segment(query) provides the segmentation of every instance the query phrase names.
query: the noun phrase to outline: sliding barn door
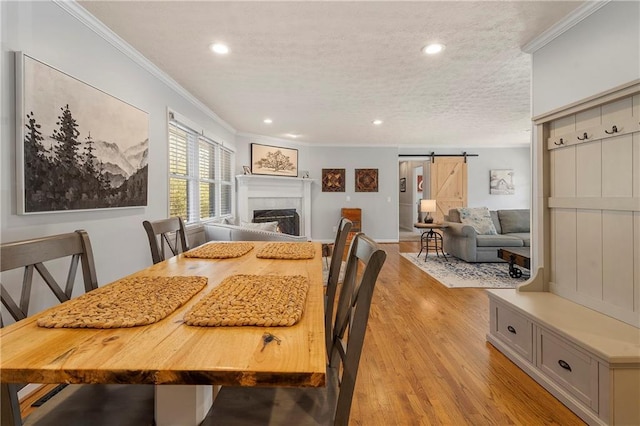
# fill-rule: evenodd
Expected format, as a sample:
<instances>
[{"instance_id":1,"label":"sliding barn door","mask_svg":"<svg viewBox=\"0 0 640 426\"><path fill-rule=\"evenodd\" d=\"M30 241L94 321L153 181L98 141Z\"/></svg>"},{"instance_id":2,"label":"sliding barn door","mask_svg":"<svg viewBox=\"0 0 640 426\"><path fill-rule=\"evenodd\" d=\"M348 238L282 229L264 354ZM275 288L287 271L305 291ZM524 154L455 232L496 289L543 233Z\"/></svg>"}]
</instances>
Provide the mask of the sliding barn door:
<instances>
[{"instance_id":1,"label":"sliding barn door","mask_svg":"<svg viewBox=\"0 0 640 426\"><path fill-rule=\"evenodd\" d=\"M430 193L431 199L436 199L437 211L433 216L436 222L443 222L443 216L452 208L465 207L467 204L467 165L464 157L432 157L433 161L430 165Z\"/></svg>"}]
</instances>

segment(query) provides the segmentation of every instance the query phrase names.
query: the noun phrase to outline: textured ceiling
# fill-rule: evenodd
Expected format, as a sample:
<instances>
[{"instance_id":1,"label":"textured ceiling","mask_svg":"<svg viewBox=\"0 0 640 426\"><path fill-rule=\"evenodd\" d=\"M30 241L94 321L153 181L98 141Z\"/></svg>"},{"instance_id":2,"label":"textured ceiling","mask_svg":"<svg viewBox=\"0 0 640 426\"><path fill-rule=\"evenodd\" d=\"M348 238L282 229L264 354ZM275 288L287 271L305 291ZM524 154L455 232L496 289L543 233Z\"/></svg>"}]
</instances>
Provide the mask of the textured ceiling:
<instances>
[{"instance_id":1,"label":"textured ceiling","mask_svg":"<svg viewBox=\"0 0 640 426\"><path fill-rule=\"evenodd\" d=\"M368 2L301 2L79 1L81 5L206 105L239 132L290 139L287 134L299 134L298 141L316 145L457 146L474 147L524 145L530 142L530 56L520 48L583 3L578 1ZM433 40L444 43L446 50L438 56L425 56L419 50ZM207 48L213 41L224 41L232 51L226 56L213 55ZM370 124L375 119L384 120L380 127ZM267 116L274 121L269 125L262 123Z\"/></svg>"}]
</instances>

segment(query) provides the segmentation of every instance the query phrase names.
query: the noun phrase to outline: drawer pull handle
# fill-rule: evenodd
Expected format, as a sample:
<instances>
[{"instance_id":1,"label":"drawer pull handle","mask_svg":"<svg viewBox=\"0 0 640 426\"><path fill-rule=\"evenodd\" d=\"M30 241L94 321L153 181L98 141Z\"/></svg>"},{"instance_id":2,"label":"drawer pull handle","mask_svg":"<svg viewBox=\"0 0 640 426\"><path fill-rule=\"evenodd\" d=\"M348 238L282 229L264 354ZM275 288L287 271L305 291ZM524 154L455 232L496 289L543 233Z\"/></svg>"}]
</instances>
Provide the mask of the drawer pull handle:
<instances>
[{"instance_id":1,"label":"drawer pull handle","mask_svg":"<svg viewBox=\"0 0 640 426\"><path fill-rule=\"evenodd\" d=\"M510 325L507 328L508 331L514 334L518 334L517 333L514 327Z\"/></svg>"},{"instance_id":2,"label":"drawer pull handle","mask_svg":"<svg viewBox=\"0 0 640 426\"><path fill-rule=\"evenodd\" d=\"M565 361L561 359L558 362L559 365L564 369L569 370L567 371L572 371L571 366Z\"/></svg>"}]
</instances>

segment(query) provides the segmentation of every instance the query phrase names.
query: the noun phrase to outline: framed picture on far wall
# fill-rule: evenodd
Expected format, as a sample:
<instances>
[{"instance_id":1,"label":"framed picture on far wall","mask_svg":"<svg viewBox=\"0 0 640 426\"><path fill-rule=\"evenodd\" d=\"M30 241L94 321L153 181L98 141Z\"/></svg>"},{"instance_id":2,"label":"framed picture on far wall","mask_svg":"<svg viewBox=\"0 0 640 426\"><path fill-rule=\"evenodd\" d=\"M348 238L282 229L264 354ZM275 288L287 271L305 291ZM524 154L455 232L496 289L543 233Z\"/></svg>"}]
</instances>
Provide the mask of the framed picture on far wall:
<instances>
[{"instance_id":1,"label":"framed picture on far wall","mask_svg":"<svg viewBox=\"0 0 640 426\"><path fill-rule=\"evenodd\" d=\"M16 52L16 85L17 155L16 174L18 202L17 209L19 214L27 214L147 206L149 120L146 112L21 52Z\"/></svg>"},{"instance_id":2,"label":"framed picture on far wall","mask_svg":"<svg viewBox=\"0 0 640 426\"><path fill-rule=\"evenodd\" d=\"M251 145L251 173L259 175L285 176L294 177L298 177L298 150L296 149L278 147L253 143Z\"/></svg>"},{"instance_id":3,"label":"framed picture on far wall","mask_svg":"<svg viewBox=\"0 0 640 426\"><path fill-rule=\"evenodd\" d=\"M355 169L355 192L378 192L378 169Z\"/></svg>"},{"instance_id":4,"label":"framed picture on far wall","mask_svg":"<svg viewBox=\"0 0 640 426\"><path fill-rule=\"evenodd\" d=\"M345 169L322 169L322 192L345 192Z\"/></svg>"},{"instance_id":5,"label":"framed picture on far wall","mask_svg":"<svg viewBox=\"0 0 640 426\"><path fill-rule=\"evenodd\" d=\"M406 178L401 178L400 181L400 192L406 192Z\"/></svg>"},{"instance_id":6,"label":"framed picture on far wall","mask_svg":"<svg viewBox=\"0 0 640 426\"><path fill-rule=\"evenodd\" d=\"M511 195L515 194L515 186L513 181L514 173L513 169L495 169L490 171L490 195Z\"/></svg>"}]
</instances>

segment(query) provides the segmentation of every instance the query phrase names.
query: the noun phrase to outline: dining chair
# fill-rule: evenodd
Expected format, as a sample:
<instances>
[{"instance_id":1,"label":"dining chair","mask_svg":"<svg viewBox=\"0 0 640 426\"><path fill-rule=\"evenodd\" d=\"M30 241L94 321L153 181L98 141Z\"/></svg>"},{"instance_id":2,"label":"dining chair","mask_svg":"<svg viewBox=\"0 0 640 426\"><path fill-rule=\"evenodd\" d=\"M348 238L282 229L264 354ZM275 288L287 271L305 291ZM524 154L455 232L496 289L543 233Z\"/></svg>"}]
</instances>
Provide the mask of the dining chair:
<instances>
[{"instance_id":1,"label":"dining chair","mask_svg":"<svg viewBox=\"0 0 640 426\"><path fill-rule=\"evenodd\" d=\"M340 220L337 230L327 279L325 297L325 335L327 355L330 355L332 340L332 327L334 316L334 308L340 272L342 265L342 260L348 234L352 227L352 222L348 219L343 217Z\"/></svg>"},{"instance_id":2,"label":"dining chair","mask_svg":"<svg viewBox=\"0 0 640 426\"><path fill-rule=\"evenodd\" d=\"M200 426L223 425L328 425L344 426L348 424L353 395L375 283L386 258L386 254L374 241L360 232L354 237L349 252L344 281L339 295L335 321L332 334L332 343L327 370L327 386L323 388L241 387L222 387L212 408Z\"/></svg>"},{"instance_id":3,"label":"dining chair","mask_svg":"<svg viewBox=\"0 0 640 426\"><path fill-rule=\"evenodd\" d=\"M154 264L161 262L171 257L188 250L188 244L184 222L181 217L169 217L171 218L158 220L153 222L145 220L143 224L148 236L152 258ZM172 256L166 256L166 247L172 254Z\"/></svg>"},{"instance_id":4,"label":"dining chair","mask_svg":"<svg viewBox=\"0 0 640 426\"><path fill-rule=\"evenodd\" d=\"M61 303L71 299L77 274L78 265L81 265L85 293L98 288L97 277L92 248L88 234L83 229L75 232L0 244L0 273L23 270L19 301L15 301L8 289L0 282L0 298L7 311L16 322L28 317L33 286L43 282ZM153 423L153 385L146 388L117 385L75 385L57 389L45 397L50 399L22 421L17 392L25 385L1 383L1 408L0 417L2 426L32 425L89 424L95 425L118 424L145 424L140 419L149 419L148 425ZM66 276L64 290L55 278L62 269ZM136 418L136 423L127 423L129 418ZM105 407L112 407L108 415L105 411ZM65 260L69 262L69 268L65 269ZM111 422L116 419L116 423L106 423L107 418Z\"/></svg>"}]
</instances>

